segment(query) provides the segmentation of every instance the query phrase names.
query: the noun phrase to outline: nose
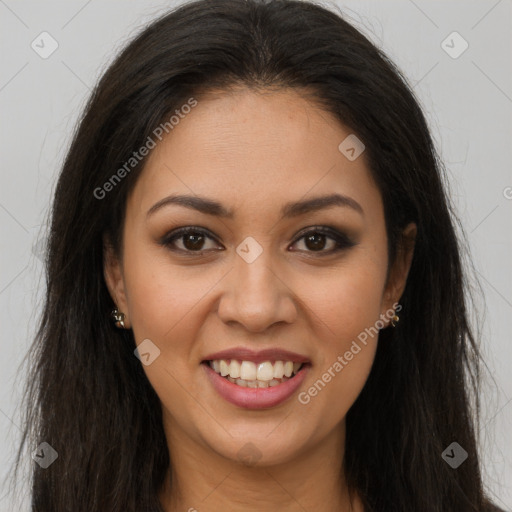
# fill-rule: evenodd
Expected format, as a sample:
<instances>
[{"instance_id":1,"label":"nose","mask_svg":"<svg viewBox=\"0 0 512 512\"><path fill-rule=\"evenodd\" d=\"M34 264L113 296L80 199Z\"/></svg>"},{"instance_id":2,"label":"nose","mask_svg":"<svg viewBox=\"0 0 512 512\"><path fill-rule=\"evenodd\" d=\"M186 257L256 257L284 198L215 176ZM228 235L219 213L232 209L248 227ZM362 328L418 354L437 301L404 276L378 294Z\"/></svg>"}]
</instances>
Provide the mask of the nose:
<instances>
[{"instance_id":1,"label":"nose","mask_svg":"<svg viewBox=\"0 0 512 512\"><path fill-rule=\"evenodd\" d=\"M246 330L257 333L266 331L269 327L277 323L293 323L297 316L297 309L293 290L284 275L280 275L275 265L272 267L270 258L265 257L265 250L254 262L248 263L237 256L235 262L235 267L228 275L224 285L224 290L218 306L218 315L225 324L234 323L242 325Z\"/></svg>"}]
</instances>

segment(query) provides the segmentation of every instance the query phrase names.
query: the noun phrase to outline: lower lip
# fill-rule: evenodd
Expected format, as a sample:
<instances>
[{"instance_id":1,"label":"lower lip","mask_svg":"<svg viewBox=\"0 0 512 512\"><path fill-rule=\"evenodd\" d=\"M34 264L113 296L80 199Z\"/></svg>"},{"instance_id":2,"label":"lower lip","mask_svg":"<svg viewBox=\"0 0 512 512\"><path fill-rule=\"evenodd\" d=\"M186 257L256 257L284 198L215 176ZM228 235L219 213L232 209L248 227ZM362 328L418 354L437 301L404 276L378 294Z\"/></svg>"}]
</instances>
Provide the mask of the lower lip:
<instances>
[{"instance_id":1,"label":"lower lip","mask_svg":"<svg viewBox=\"0 0 512 512\"><path fill-rule=\"evenodd\" d=\"M259 409L270 408L278 405L286 400L297 390L304 380L311 365L305 364L296 375L285 382L273 387L263 388L250 388L239 386L222 377L211 368L208 363L202 363L205 370L210 381L218 393L227 401L239 407L251 409Z\"/></svg>"}]
</instances>

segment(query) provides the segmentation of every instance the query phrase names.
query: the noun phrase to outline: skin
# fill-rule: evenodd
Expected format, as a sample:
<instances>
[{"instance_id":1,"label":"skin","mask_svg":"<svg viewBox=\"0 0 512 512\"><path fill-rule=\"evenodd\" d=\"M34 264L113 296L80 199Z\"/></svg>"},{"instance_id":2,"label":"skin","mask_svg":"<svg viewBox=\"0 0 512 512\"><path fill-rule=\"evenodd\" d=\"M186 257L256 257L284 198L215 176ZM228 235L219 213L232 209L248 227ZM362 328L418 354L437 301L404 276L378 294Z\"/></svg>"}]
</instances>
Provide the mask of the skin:
<instances>
[{"instance_id":1,"label":"skin","mask_svg":"<svg viewBox=\"0 0 512 512\"><path fill-rule=\"evenodd\" d=\"M402 247L388 277L387 242L382 198L370 174L363 154L351 162L337 148L351 132L299 92L292 90L258 92L242 89L200 97L198 104L152 152L127 202L122 261L106 245L105 278L113 299L126 317L125 326L132 329L137 344L148 338L160 349L160 356L143 369L161 401L174 485L164 485L159 496L166 512L235 510L256 511L363 511L359 495L350 503L341 466L345 443L345 416L364 386L374 359L378 337L370 338L367 344L307 405L297 401L298 392L307 391L367 327L373 326L401 297L412 258L413 244ZM306 380L292 397L278 406L262 410L245 410L225 401L211 386L200 363L209 353L237 346L287 349L307 356L312 366ZM279 212L284 203L335 193L349 196L361 205L364 215L347 206L336 206L292 218L283 218ZM210 197L235 212L232 219L223 219L177 205L166 205L148 217L148 209L170 194L186 194ZM316 226L330 226L349 235L357 244L329 254L336 243L329 237L308 245L303 229ZM187 236L176 239L173 246L189 254L174 252L160 243L165 234L184 226L201 227L212 234L199 247ZM254 238L264 251L249 265L235 250L248 235ZM237 452L250 441L257 464L240 462ZM403 233L413 242L416 228L410 224Z\"/></svg>"}]
</instances>

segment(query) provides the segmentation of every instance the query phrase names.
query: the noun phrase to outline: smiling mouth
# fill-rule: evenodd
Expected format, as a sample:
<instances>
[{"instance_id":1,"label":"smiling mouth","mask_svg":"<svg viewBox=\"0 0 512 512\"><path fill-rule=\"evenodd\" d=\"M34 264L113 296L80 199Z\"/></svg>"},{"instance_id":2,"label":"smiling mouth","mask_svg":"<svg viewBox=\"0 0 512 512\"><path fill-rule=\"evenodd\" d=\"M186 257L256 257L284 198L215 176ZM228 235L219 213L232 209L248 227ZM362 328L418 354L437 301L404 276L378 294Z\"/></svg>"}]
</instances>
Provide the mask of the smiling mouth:
<instances>
[{"instance_id":1,"label":"smiling mouth","mask_svg":"<svg viewBox=\"0 0 512 512\"><path fill-rule=\"evenodd\" d=\"M265 388L278 386L289 380L294 378L296 374L300 372L302 368L309 365L309 363L304 363L288 361L268 361L257 363L250 361L220 359L216 360L203 361L219 375L232 383L241 387L256 388Z\"/></svg>"}]
</instances>

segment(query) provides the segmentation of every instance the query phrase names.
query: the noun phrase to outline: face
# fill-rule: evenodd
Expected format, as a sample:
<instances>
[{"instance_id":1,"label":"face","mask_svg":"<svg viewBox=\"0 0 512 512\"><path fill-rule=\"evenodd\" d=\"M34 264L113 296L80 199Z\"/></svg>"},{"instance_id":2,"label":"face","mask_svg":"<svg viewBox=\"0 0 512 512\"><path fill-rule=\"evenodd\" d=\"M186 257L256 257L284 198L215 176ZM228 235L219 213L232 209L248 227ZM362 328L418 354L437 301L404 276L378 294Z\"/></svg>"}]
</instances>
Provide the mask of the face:
<instances>
[{"instance_id":1,"label":"face","mask_svg":"<svg viewBox=\"0 0 512 512\"><path fill-rule=\"evenodd\" d=\"M343 434L345 415L363 388L374 359L378 335L369 335L390 324L390 310L402 294L412 254L400 252L387 280L387 240L382 199L366 165L364 152L357 158L338 147L351 134L337 120L294 91L258 93L244 90L204 97L153 150L127 202L122 262L109 252L104 272L111 294L146 355L145 373L160 399L169 444L187 443L232 460L258 459L260 464L288 463L328 439ZM189 196L179 204L168 200L169 196ZM290 362L297 373L286 380ZM227 369L235 377L220 376ZM206 361L216 360L213 370Z\"/></svg>"}]
</instances>

